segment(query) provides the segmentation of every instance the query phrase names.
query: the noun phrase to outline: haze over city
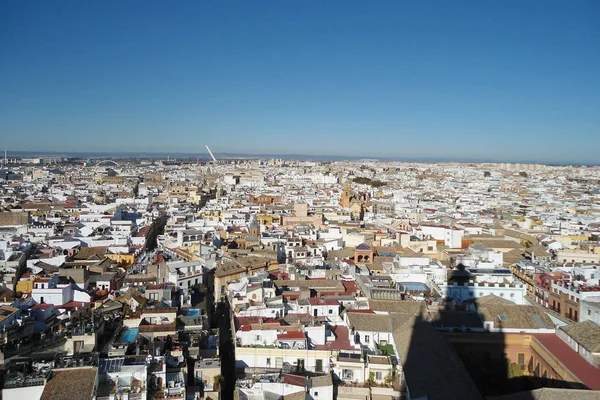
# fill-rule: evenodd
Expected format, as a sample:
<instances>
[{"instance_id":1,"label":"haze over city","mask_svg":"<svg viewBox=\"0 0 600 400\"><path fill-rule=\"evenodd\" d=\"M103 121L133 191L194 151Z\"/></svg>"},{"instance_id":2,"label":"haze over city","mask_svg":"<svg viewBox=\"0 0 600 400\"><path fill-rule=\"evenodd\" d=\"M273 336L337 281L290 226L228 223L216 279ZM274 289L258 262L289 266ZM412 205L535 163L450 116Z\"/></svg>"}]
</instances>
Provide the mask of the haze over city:
<instances>
[{"instance_id":1,"label":"haze over city","mask_svg":"<svg viewBox=\"0 0 600 400\"><path fill-rule=\"evenodd\" d=\"M600 106L600 51L600 3L593 1L402 2L398 1L208 2L64 2L8 2L2 5L0 45L3 86L0 96L2 142L10 149L24 151L201 153L207 142L216 153L333 155L364 157L597 163Z\"/></svg>"}]
</instances>

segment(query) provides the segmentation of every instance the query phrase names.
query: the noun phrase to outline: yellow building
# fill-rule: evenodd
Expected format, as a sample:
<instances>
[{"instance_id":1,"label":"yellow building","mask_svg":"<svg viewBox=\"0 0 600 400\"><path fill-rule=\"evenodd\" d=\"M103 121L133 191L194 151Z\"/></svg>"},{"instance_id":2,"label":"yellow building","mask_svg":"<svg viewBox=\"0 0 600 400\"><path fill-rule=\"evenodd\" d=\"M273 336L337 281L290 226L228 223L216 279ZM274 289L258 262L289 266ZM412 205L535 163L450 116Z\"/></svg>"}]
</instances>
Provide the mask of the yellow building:
<instances>
[{"instance_id":1,"label":"yellow building","mask_svg":"<svg viewBox=\"0 0 600 400\"><path fill-rule=\"evenodd\" d=\"M350 183L346 183L343 189L343 191L339 201L340 206L346 208L350 206L350 202L352 198L353 194L352 189Z\"/></svg>"},{"instance_id":2,"label":"yellow building","mask_svg":"<svg viewBox=\"0 0 600 400\"><path fill-rule=\"evenodd\" d=\"M281 223L281 219L280 215L268 214L258 214L257 217L257 221L262 225L271 225L274 223L280 224Z\"/></svg>"},{"instance_id":3,"label":"yellow building","mask_svg":"<svg viewBox=\"0 0 600 400\"><path fill-rule=\"evenodd\" d=\"M16 292L23 293L31 293L33 288L34 281L32 280L19 280L17 283L16 288Z\"/></svg>"},{"instance_id":4,"label":"yellow building","mask_svg":"<svg viewBox=\"0 0 600 400\"><path fill-rule=\"evenodd\" d=\"M110 259L118 263L123 266L129 266L134 264L135 260L135 256L132 254L112 254L108 253L104 255Z\"/></svg>"}]
</instances>

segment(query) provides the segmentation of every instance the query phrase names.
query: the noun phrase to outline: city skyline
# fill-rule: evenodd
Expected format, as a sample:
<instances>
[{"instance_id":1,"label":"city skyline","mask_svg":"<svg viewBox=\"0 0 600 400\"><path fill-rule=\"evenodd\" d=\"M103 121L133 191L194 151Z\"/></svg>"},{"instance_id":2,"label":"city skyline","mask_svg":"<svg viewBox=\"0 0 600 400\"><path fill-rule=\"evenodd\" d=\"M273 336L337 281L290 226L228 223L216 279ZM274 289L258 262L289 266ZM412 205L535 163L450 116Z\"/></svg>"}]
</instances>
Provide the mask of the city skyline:
<instances>
[{"instance_id":1,"label":"city skyline","mask_svg":"<svg viewBox=\"0 0 600 400\"><path fill-rule=\"evenodd\" d=\"M585 166L594 167L599 166L600 162L552 161L541 159L526 159L513 161L501 159L484 158L434 157L365 157L357 155L316 154L270 153L246 153L224 152L213 152L218 160L254 160L277 159L299 161L332 162L349 161L364 161L414 163L420 164L424 163L443 164L447 163L494 164L535 164L553 166ZM117 151L97 152L75 151L71 152L51 151L36 151L10 150L8 158L9 163L23 159L53 157L83 158L98 159L169 159L183 161L196 160L211 161L210 155L207 151L189 152L121 152Z\"/></svg>"},{"instance_id":2,"label":"city skyline","mask_svg":"<svg viewBox=\"0 0 600 400\"><path fill-rule=\"evenodd\" d=\"M199 154L207 142L215 153L280 154L398 159L479 160L597 164L600 88L595 72L600 68L600 57L596 51L600 30L595 22L600 6L594 2L546 2L542 8L533 2L461 3L434 2L430 4L383 2L368 6L362 2L333 2L325 3L179 3L176 9L157 2L32 4L12 3L4 7L1 74L7 79L0 100L0 108L4 111L0 129L9 149L42 152L103 152L188 153L192 147Z\"/></svg>"}]
</instances>

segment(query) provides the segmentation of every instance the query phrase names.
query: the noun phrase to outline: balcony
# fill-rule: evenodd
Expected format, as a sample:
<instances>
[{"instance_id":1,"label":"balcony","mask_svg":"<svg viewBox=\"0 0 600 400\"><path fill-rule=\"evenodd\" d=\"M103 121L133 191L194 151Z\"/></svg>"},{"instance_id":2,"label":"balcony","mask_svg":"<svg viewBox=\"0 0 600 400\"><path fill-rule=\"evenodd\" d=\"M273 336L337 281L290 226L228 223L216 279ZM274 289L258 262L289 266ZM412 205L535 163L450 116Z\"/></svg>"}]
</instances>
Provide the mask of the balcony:
<instances>
[{"instance_id":1,"label":"balcony","mask_svg":"<svg viewBox=\"0 0 600 400\"><path fill-rule=\"evenodd\" d=\"M185 400L185 392L184 392L177 394L170 394L166 391L165 390L161 390L155 394L150 398L153 400Z\"/></svg>"}]
</instances>

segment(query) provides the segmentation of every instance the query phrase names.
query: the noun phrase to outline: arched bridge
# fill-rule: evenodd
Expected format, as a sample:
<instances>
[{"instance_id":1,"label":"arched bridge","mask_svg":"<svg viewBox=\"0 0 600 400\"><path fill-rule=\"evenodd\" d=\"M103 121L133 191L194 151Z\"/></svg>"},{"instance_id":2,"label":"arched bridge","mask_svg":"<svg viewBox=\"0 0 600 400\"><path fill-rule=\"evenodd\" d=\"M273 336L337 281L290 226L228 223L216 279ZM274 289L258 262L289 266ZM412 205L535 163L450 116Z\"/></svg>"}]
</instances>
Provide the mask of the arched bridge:
<instances>
[{"instance_id":1,"label":"arched bridge","mask_svg":"<svg viewBox=\"0 0 600 400\"><path fill-rule=\"evenodd\" d=\"M112 160L102 160L96 164L97 166L106 165L111 165L115 167L119 167L119 165L116 161Z\"/></svg>"}]
</instances>

